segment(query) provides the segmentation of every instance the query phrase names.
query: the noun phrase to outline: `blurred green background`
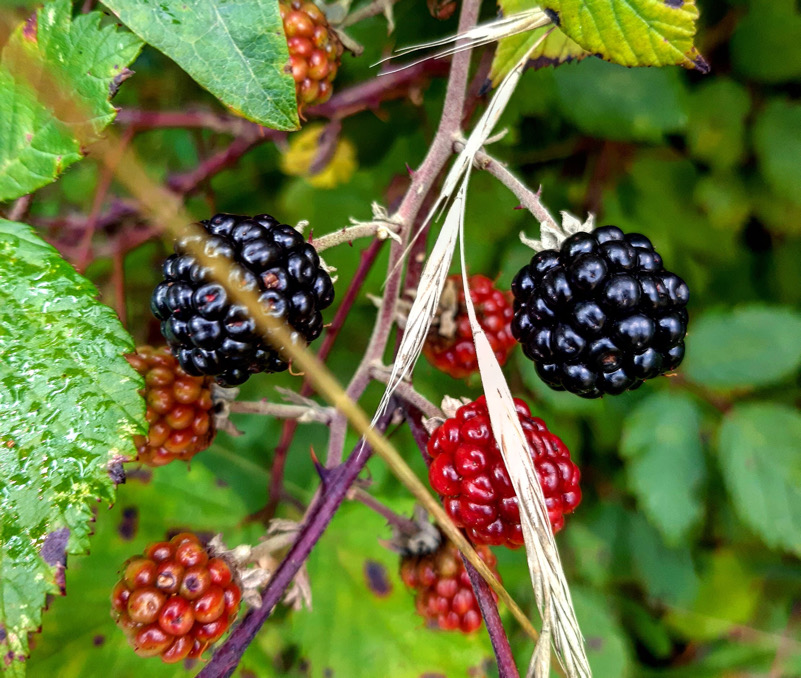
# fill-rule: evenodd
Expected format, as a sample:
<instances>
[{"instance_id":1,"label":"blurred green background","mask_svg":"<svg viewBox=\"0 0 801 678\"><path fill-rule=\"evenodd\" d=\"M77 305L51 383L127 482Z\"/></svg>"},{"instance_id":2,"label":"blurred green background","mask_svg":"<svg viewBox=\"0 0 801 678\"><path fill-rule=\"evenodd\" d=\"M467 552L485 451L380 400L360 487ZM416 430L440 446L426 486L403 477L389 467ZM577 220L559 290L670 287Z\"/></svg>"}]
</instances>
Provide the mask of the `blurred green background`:
<instances>
[{"instance_id":1,"label":"blurred green background","mask_svg":"<svg viewBox=\"0 0 801 678\"><path fill-rule=\"evenodd\" d=\"M801 676L801 416L798 412L801 321L801 13L795 0L699 0L701 15L697 45L713 69L708 77L676 68L625 69L596 59L526 74L501 123L510 132L488 150L534 188L542 184L544 203L554 212L567 210L649 235L670 267L689 282L691 293L687 357L677 376L651 381L636 392L592 402L546 389L518 350L504 370L514 390L567 443L582 469L584 500L557 538L596 677L692 677ZM174 527L222 533L229 546L257 540L263 528L244 519L265 505L270 466L282 422L254 416L236 416L244 437L219 435L213 447L186 466L131 473L113 508L99 505L91 556L69 560L66 597L52 600L28 664L30 676L194 675L199 665L172 667L134 657L109 616L109 594L121 562ZM486 631L468 637L425 629L397 575L397 558L377 542L390 536L382 520L361 505L347 505L315 549L309 564L314 610L277 610L246 655L236 676L496 676ZM349 218L370 219L370 201L390 202L408 167L420 165L438 121L445 84L440 80L429 85L422 100L391 102L343 121L342 135L355 146L359 167L348 182L327 191L281 172L278 146L261 145L187 201L188 209L200 219L217 210L243 214L268 212L291 224L307 218L318 235L345 226ZM518 240L520 230L536 237L537 223L494 178L474 172L468 201L467 258L471 272L487 274L505 287L531 254ZM397 31L387 39L384 18L369 19L350 31L367 48L359 60L346 55L336 90L370 79L385 49L455 32L456 18L438 23L421 0L401 0L395 7ZM225 111L169 60L147 47L114 102L120 108ZM207 131L167 129L138 133L132 143L156 180L185 172L230 143L230 137ZM101 171L91 157L36 194L30 220L57 242L50 218L89 213ZM139 343L156 340L147 302L168 245L151 240L125 256L127 327ZM369 337L375 313L366 293L379 294L386 270L385 247L327 363L343 383ZM319 484L308 451L326 449L325 428L308 424L298 432L287 462L287 490L305 503ZM415 387L436 402L444 395L476 397L480 383L455 381L421 361L414 374ZM504 582L525 610L537 619L523 553L496 549ZM411 501L378 459L370 463L371 492L398 511L410 511ZM299 377L255 376L242 390L242 399L279 398L274 385L299 389ZM340 298L358 262L359 242L325 254L338 271ZM111 258L97 258L88 269L109 303L115 305ZM366 563L382 564L392 587L382 598L366 588ZM393 441L422 476L425 467L407 429L391 431ZM533 647L505 615L519 666L525 669ZM282 502L279 515L297 520L299 511ZM362 401L370 409L381 392L375 385ZM485 2L484 16L491 19L496 8ZM110 195L126 196L112 183Z\"/></svg>"}]
</instances>

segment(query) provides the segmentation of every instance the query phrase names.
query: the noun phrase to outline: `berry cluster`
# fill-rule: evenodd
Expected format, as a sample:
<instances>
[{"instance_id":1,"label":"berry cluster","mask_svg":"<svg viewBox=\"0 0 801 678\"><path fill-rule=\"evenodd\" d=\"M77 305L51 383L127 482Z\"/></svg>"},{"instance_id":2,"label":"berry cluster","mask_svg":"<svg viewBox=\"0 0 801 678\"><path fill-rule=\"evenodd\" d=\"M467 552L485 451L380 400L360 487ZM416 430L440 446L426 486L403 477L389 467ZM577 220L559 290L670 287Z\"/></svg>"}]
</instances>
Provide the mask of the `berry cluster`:
<instances>
[{"instance_id":1,"label":"berry cluster","mask_svg":"<svg viewBox=\"0 0 801 678\"><path fill-rule=\"evenodd\" d=\"M485 397L481 396L475 401L458 409L454 417L446 420L431 436L427 448L432 460L429 470L429 480L432 487L441 497L446 511L457 526L465 528L471 540L477 544L505 545L514 548L524 544L517 498L492 431ZM569 451L558 437L550 433L541 419L532 417L526 404L515 398L516 410L531 452L531 456L541 484L553 531L558 532L564 525L564 514L571 513L581 501L580 470L571 460Z\"/></svg>"},{"instance_id":2,"label":"berry cluster","mask_svg":"<svg viewBox=\"0 0 801 678\"><path fill-rule=\"evenodd\" d=\"M283 372L288 366L278 351L263 341L247 308L230 300L225 287L213 278L211 269L202 265L186 248L194 240L210 258L221 260L229 271L228 286L259 292L259 302L268 315L286 322L293 329L292 340L309 342L318 337L324 327L321 311L333 302L334 290L330 276L322 267L317 251L291 226L283 224L266 214L253 217L219 214L201 224L208 234L203 237L191 236L176 243L175 252L163 264L164 280L154 290L151 305L154 314L161 322L161 329L183 369L190 375L212 375L222 387L242 384L253 372Z\"/></svg>"},{"instance_id":3,"label":"berry cluster","mask_svg":"<svg viewBox=\"0 0 801 678\"><path fill-rule=\"evenodd\" d=\"M324 13L310 0L282 0L279 5L289 49L291 72L296 84L296 91L299 107L323 103L329 99L332 93L332 83L336 76L343 50L342 43L329 25Z\"/></svg>"},{"instance_id":4,"label":"berry cluster","mask_svg":"<svg viewBox=\"0 0 801 678\"><path fill-rule=\"evenodd\" d=\"M434 626L444 630L460 630L464 633L471 633L480 628L482 621L481 614L473 592L471 583L457 548L452 542L443 538L441 546L431 554L404 557L401 561L400 576L405 585L416 592L415 603L417 612ZM477 546L476 550L479 556L497 576L496 557L487 546Z\"/></svg>"},{"instance_id":5,"label":"berry cluster","mask_svg":"<svg viewBox=\"0 0 801 678\"><path fill-rule=\"evenodd\" d=\"M688 317L686 307L690 291L684 281L676 275L663 269L662 259L646 236L634 233L625 234L616 226L604 226L590 233L577 233L566 239L559 250L542 250L517 274L511 286L515 299L515 313L512 330L527 357L534 361L538 375L555 390L567 390L586 398L595 398L605 394L616 394L639 387L643 381L675 369L683 359Z\"/></svg>"},{"instance_id":6,"label":"berry cluster","mask_svg":"<svg viewBox=\"0 0 801 678\"><path fill-rule=\"evenodd\" d=\"M423 348L423 353L433 366L455 378L464 378L478 371L478 366L473 336L465 303L465 297L461 275L450 276L446 284L455 292L456 302L453 309L440 309L438 321L432 327ZM497 290L490 279L482 275L474 275L469 278L468 283L478 322L484 331L500 365L504 365L516 343L510 329L513 312L510 293ZM449 313L450 332L446 330L443 315Z\"/></svg>"},{"instance_id":7,"label":"berry cluster","mask_svg":"<svg viewBox=\"0 0 801 678\"><path fill-rule=\"evenodd\" d=\"M160 656L165 663L174 663L186 658L196 658L225 633L236 617L242 594L227 563L222 558L210 557L195 535L182 532L167 542L156 542L146 549L143 557L134 557L125 564L121 579L114 587L111 598L113 617L138 655L145 657Z\"/></svg>"},{"instance_id":8,"label":"berry cluster","mask_svg":"<svg viewBox=\"0 0 801 678\"><path fill-rule=\"evenodd\" d=\"M129 363L145 380L145 387L141 394L147 403L146 418L150 428L147 436L136 436L134 440L138 451L138 460L149 466L162 466L175 459L189 461L195 454L208 448L214 436L210 383L208 378L189 376L180 366L167 347L155 348L148 346L137 347L135 353L126 356Z\"/></svg>"}]
</instances>

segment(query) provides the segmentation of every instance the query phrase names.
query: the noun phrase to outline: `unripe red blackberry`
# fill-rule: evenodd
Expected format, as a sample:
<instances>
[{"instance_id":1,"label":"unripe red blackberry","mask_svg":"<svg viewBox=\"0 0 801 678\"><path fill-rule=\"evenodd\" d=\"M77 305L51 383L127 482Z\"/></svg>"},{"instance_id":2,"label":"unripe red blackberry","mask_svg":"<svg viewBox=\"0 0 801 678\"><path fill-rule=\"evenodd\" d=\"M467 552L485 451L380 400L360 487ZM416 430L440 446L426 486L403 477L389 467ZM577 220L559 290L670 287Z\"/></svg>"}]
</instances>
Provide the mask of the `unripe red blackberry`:
<instances>
[{"instance_id":1,"label":"unripe red blackberry","mask_svg":"<svg viewBox=\"0 0 801 678\"><path fill-rule=\"evenodd\" d=\"M415 603L417 612L428 621L430 625L445 630L459 630L465 633L471 633L480 628L482 621L481 613L473 592L472 586L457 547L450 541L443 537L442 542L438 549L432 553L414 556L406 556L401 559L400 576L405 585L416 592ZM475 548L479 556L497 577L496 557L488 547L479 545Z\"/></svg>"},{"instance_id":2,"label":"unripe red blackberry","mask_svg":"<svg viewBox=\"0 0 801 678\"><path fill-rule=\"evenodd\" d=\"M155 288L151 301L152 312L161 322L161 330L182 367L188 374L214 376L221 386L235 386L245 382L252 373L284 371L288 366L277 350L264 340L247 308L230 298L227 289L244 289L259 293L258 300L266 314L289 325L292 342L310 342L319 336L323 328L322 310L330 305L334 298L333 284L316 251L295 229L265 214L252 217L224 214L218 214L209 220L200 222L206 232L205 237L191 236L176 243L175 252L163 265L164 280ZM229 271L227 288L214 279L210 268L205 267L187 250L191 240L202 244L206 255L219 260Z\"/></svg>"},{"instance_id":3,"label":"unripe red blackberry","mask_svg":"<svg viewBox=\"0 0 801 678\"><path fill-rule=\"evenodd\" d=\"M432 460L429 470L429 480L432 487L441 497L446 511L457 526L464 528L472 541L477 544L505 545L514 548L524 544L517 498L492 431L485 397L481 396L475 401L458 409L454 417L448 419L432 433L427 448ZM560 439L551 433L541 419L532 417L527 405L519 399L514 399L516 409L544 495L552 528L555 534L564 527L564 514L571 513L581 501L580 471L570 458L570 453Z\"/></svg>"},{"instance_id":4,"label":"unripe red blackberry","mask_svg":"<svg viewBox=\"0 0 801 678\"><path fill-rule=\"evenodd\" d=\"M155 348L148 346L139 346L134 353L126 356L129 363L145 380L145 389L140 392L147 402L146 418L150 428L147 436L136 436L134 440L138 451L138 460L149 466L162 466L175 459L189 461L195 454L208 448L215 435L209 378L190 376L182 368L167 347Z\"/></svg>"},{"instance_id":5,"label":"unripe red blackberry","mask_svg":"<svg viewBox=\"0 0 801 678\"><path fill-rule=\"evenodd\" d=\"M342 43L329 24L323 11L310 0L281 0L279 6L289 49L291 73L296 84L296 92L299 109L312 105L323 103L329 99L332 93L332 83L336 76L343 51Z\"/></svg>"},{"instance_id":6,"label":"unripe red blackberry","mask_svg":"<svg viewBox=\"0 0 801 678\"><path fill-rule=\"evenodd\" d=\"M674 370L684 357L688 315L686 308L689 296L688 286L681 278L663 268L662 259L646 236L634 233L625 234L616 226L603 226L591 232L579 232L565 239L559 250L540 250L512 281L512 291L515 297L515 313L512 329L526 356L532 360L540 377L553 389L570 391L587 399L636 389L646 380Z\"/></svg>"},{"instance_id":7,"label":"unripe red blackberry","mask_svg":"<svg viewBox=\"0 0 801 678\"><path fill-rule=\"evenodd\" d=\"M455 378L463 378L479 371L472 331L466 307L461 274L448 277L440 306L440 310L423 347L423 353L433 366ZM497 289L489 278L482 275L469 276L468 282L478 322L484 331L500 365L504 365L516 342L511 332L510 324L513 317L511 294Z\"/></svg>"},{"instance_id":8,"label":"unripe red blackberry","mask_svg":"<svg viewBox=\"0 0 801 678\"><path fill-rule=\"evenodd\" d=\"M129 643L140 656L160 656L165 663L173 663L185 658L200 657L209 646L226 632L237 616L241 593L228 564L221 558L211 557L194 534L180 533L167 542L157 542L146 548L143 555L129 559L123 567L121 580L113 588L111 598L112 616L125 633Z\"/></svg>"}]
</instances>

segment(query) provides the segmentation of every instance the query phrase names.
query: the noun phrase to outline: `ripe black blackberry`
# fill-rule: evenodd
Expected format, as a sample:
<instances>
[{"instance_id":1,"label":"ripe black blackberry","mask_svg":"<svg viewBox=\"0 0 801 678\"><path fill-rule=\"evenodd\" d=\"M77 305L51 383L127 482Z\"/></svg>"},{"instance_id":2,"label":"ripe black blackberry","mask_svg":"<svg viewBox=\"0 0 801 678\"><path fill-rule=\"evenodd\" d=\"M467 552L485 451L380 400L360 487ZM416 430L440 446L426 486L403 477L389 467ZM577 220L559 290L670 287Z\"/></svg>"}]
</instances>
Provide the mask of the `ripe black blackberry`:
<instances>
[{"instance_id":1,"label":"ripe black blackberry","mask_svg":"<svg viewBox=\"0 0 801 678\"><path fill-rule=\"evenodd\" d=\"M252 373L284 371L288 366L278 351L262 340L254 321L245 307L230 300L224 287L212 277L212 272L187 251L191 236L176 242L175 251L163 264L164 280L155 288L151 302L153 313L161 322L162 333L185 371L194 376L211 375L222 387L242 384ZM224 214L218 214L209 220L200 222L208 233L202 238L205 255L232 263L228 284L260 293L259 301L270 316L285 321L292 329L292 340L310 342L319 336L323 327L321 311L333 302L334 290L330 276L321 266L317 251L294 229L265 214L252 217Z\"/></svg>"},{"instance_id":2,"label":"ripe black blackberry","mask_svg":"<svg viewBox=\"0 0 801 678\"><path fill-rule=\"evenodd\" d=\"M603 226L591 232L576 233L565 240L559 251L551 249L538 252L511 282L516 306L511 329L527 357L534 361L538 374L552 389L569 391L586 398L595 398L605 394L616 394L639 387L643 381L675 369L683 359L688 317L686 306L690 291L682 279L663 268L662 259L646 236L634 233L625 234L616 226Z\"/></svg>"}]
</instances>

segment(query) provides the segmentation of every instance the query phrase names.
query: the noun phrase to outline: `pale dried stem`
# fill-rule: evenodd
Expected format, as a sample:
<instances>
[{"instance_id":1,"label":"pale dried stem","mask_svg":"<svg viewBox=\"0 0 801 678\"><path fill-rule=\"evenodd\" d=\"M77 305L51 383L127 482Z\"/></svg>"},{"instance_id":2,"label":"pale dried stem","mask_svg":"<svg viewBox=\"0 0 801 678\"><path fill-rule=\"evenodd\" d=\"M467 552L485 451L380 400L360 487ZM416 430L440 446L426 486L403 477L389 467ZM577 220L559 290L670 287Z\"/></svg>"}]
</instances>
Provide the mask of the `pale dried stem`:
<instances>
[{"instance_id":1,"label":"pale dried stem","mask_svg":"<svg viewBox=\"0 0 801 678\"><path fill-rule=\"evenodd\" d=\"M460 132L469 73L471 51L466 50L453 55L442 114L435 137L423 162L413 174L411 184L391 221L399 223L401 243L392 243L388 266L389 275L385 286L383 299L368 347L346 391L349 397L357 401L371 380L370 371L374 363L382 360L390 333L394 323L396 305L401 291L403 255L408 245L415 220L428 194L451 155L454 136ZM331 424L327 465L339 464L344 446L346 426L343 418L339 418ZM465 32L477 23L481 0L463 0L457 32Z\"/></svg>"},{"instance_id":2,"label":"pale dried stem","mask_svg":"<svg viewBox=\"0 0 801 678\"><path fill-rule=\"evenodd\" d=\"M392 228L392 223L378 222L364 222L332 232L316 238L311 241L317 251L321 252L327 249L343 244L350 244L356 239L368 237L376 237L380 240L386 239L397 232Z\"/></svg>"},{"instance_id":3,"label":"pale dried stem","mask_svg":"<svg viewBox=\"0 0 801 678\"><path fill-rule=\"evenodd\" d=\"M416 408L424 415L428 418L444 418L442 410L414 389L409 382L403 381L398 383L394 391L399 399ZM375 364L371 369L369 374L371 378L384 384L388 384L390 380L391 368L382 364Z\"/></svg>"},{"instance_id":4,"label":"pale dried stem","mask_svg":"<svg viewBox=\"0 0 801 678\"><path fill-rule=\"evenodd\" d=\"M305 423L314 422L326 424L330 422L334 415L333 409L325 407L313 407L302 405L294 405L275 403L264 401L232 401L229 406L229 411L233 413L259 414L281 419L295 419Z\"/></svg>"},{"instance_id":5,"label":"pale dried stem","mask_svg":"<svg viewBox=\"0 0 801 678\"><path fill-rule=\"evenodd\" d=\"M541 223L547 224L557 230L557 223L541 201L539 191L535 192L530 189L507 169L505 165L485 152L480 151L475 155L474 164L476 168L487 172L496 178L518 198L521 206L525 208ZM454 151L459 152L464 149L464 143L460 141L454 144Z\"/></svg>"}]
</instances>

